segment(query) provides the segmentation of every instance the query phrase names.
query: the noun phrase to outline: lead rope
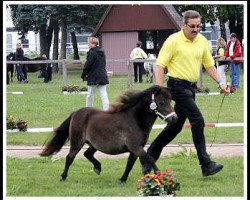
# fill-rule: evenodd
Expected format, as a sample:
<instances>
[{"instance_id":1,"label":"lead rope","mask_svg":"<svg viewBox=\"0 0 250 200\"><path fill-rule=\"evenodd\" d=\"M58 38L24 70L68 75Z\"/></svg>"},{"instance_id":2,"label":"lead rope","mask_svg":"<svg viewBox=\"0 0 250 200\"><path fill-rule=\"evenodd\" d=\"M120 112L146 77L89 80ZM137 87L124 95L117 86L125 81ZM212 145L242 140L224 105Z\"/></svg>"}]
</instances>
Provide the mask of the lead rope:
<instances>
[{"instance_id":1,"label":"lead rope","mask_svg":"<svg viewBox=\"0 0 250 200\"><path fill-rule=\"evenodd\" d=\"M218 114L216 124L218 124L220 114L221 110L225 97L225 93L224 93L221 104L220 105ZM215 126L215 131L213 140L210 146L211 148L215 140L217 132L217 126ZM227 88L225 89L228 89L229 85L229 83L227 83Z\"/></svg>"}]
</instances>

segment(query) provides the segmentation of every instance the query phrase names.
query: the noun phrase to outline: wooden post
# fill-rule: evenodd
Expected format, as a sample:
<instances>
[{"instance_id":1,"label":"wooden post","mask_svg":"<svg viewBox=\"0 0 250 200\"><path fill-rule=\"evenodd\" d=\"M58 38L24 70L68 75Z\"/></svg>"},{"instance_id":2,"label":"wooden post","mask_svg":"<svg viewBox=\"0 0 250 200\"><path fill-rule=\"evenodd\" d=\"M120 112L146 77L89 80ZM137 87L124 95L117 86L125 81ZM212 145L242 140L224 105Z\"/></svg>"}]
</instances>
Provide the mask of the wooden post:
<instances>
[{"instance_id":1,"label":"wooden post","mask_svg":"<svg viewBox=\"0 0 250 200\"><path fill-rule=\"evenodd\" d=\"M63 77L63 84L64 86L67 85L67 74L66 61L64 58L62 61L62 71L63 75L62 73Z\"/></svg>"},{"instance_id":2,"label":"wooden post","mask_svg":"<svg viewBox=\"0 0 250 200\"><path fill-rule=\"evenodd\" d=\"M128 69L128 88L131 89L132 89L132 72L131 68L132 70L131 63L128 59L127 63Z\"/></svg>"}]
</instances>

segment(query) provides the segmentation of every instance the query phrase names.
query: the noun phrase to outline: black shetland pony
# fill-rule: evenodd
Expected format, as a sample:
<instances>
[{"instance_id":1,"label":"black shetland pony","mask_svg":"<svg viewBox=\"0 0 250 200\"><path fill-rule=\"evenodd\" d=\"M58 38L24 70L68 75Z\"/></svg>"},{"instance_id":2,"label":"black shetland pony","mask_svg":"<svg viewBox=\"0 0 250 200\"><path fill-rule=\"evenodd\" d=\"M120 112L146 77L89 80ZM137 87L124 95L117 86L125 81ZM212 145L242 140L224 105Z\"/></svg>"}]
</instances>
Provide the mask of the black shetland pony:
<instances>
[{"instance_id":1,"label":"black shetland pony","mask_svg":"<svg viewBox=\"0 0 250 200\"><path fill-rule=\"evenodd\" d=\"M80 109L72 113L59 127L55 129L55 134L40 154L42 156L48 156L58 152L69 138L70 142L70 149L66 159L65 167L63 172L61 175L61 181L66 180L69 168L73 162L77 154L86 142L90 147L84 152L84 156L94 165L94 171L99 175L101 171L101 163L94 157L94 153L98 150L104 153L114 155L121 154L126 152L130 152L125 170L120 180L122 182L126 182L129 174L137 158L139 156L141 164L150 163L156 174L159 170L155 164L154 159L143 149L146 143L153 125L157 117L158 116L170 123L171 123L177 120L177 116L171 106L171 96L169 91L167 88L156 85L142 91L136 91L132 90L128 91L121 96L117 104L111 105L109 109L105 111L93 108L87 107Z\"/></svg>"},{"instance_id":2,"label":"black shetland pony","mask_svg":"<svg viewBox=\"0 0 250 200\"><path fill-rule=\"evenodd\" d=\"M14 71L15 67L14 69L14 64L7 64L7 84L11 83L10 82L10 79L12 83L13 81L13 77ZM15 59L15 53L11 52L11 53L7 55L7 61L14 61ZM9 74L10 72L10 76Z\"/></svg>"},{"instance_id":3,"label":"black shetland pony","mask_svg":"<svg viewBox=\"0 0 250 200\"><path fill-rule=\"evenodd\" d=\"M32 73L39 71L41 71L43 78L44 76L44 81L45 83L49 82L50 79L48 78L52 75L48 73L48 72L52 73L50 72L52 71L47 68L49 67L47 63L40 63L36 64L24 64L24 70L27 76L27 72ZM27 57L24 57L24 61L32 61L49 60L46 58L41 56L39 57L38 57L31 59Z\"/></svg>"}]
</instances>

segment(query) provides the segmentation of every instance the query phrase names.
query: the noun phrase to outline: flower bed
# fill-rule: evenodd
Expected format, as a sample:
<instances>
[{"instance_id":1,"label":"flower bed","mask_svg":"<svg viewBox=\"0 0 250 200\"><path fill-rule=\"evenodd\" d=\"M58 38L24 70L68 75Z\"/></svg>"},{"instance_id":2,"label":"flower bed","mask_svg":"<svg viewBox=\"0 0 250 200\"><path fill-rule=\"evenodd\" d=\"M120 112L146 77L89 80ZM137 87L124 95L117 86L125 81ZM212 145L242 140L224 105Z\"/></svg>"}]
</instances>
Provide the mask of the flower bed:
<instances>
[{"instance_id":1,"label":"flower bed","mask_svg":"<svg viewBox=\"0 0 250 200\"><path fill-rule=\"evenodd\" d=\"M11 130L15 129L19 129L19 131L27 131L27 121L21 119L17 120L12 116L8 116L7 119L7 129L11 129Z\"/></svg>"},{"instance_id":2,"label":"flower bed","mask_svg":"<svg viewBox=\"0 0 250 200\"><path fill-rule=\"evenodd\" d=\"M62 87L63 94L67 95L68 94L87 94L87 87L85 86L80 87L80 86L75 85L71 84L73 85L66 85Z\"/></svg>"},{"instance_id":3,"label":"flower bed","mask_svg":"<svg viewBox=\"0 0 250 200\"><path fill-rule=\"evenodd\" d=\"M139 196L174 196L176 195L176 191L180 190L180 184L175 177L175 173L170 170L165 170L167 171L156 173L158 174L146 174L145 176L138 180L138 184L139 182L137 189Z\"/></svg>"}]
</instances>

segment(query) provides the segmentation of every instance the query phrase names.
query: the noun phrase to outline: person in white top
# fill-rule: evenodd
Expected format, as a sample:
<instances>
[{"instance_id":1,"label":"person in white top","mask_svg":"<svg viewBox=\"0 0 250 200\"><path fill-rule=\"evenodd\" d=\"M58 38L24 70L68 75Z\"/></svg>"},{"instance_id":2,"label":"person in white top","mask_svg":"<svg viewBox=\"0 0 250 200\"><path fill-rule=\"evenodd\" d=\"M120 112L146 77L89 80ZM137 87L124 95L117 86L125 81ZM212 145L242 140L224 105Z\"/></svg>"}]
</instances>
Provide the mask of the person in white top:
<instances>
[{"instance_id":1,"label":"person in white top","mask_svg":"<svg viewBox=\"0 0 250 200\"><path fill-rule=\"evenodd\" d=\"M138 41L136 45L136 48L133 49L130 55L130 58L133 59L146 59L147 57L147 55L141 47L142 46L142 42L140 41ZM139 70L139 82L142 83L142 77L144 69L143 62L135 62L133 63L134 69L134 81L135 83L138 82L138 68Z\"/></svg>"},{"instance_id":2,"label":"person in white top","mask_svg":"<svg viewBox=\"0 0 250 200\"><path fill-rule=\"evenodd\" d=\"M217 41L217 51L215 56L214 57L214 58L216 61L217 70L221 78L222 84L223 82L226 86L226 77L225 70L227 65L227 61L221 60L220 59L224 57L224 54L226 46L226 41L222 38L218 38Z\"/></svg>"}]
</instances>

